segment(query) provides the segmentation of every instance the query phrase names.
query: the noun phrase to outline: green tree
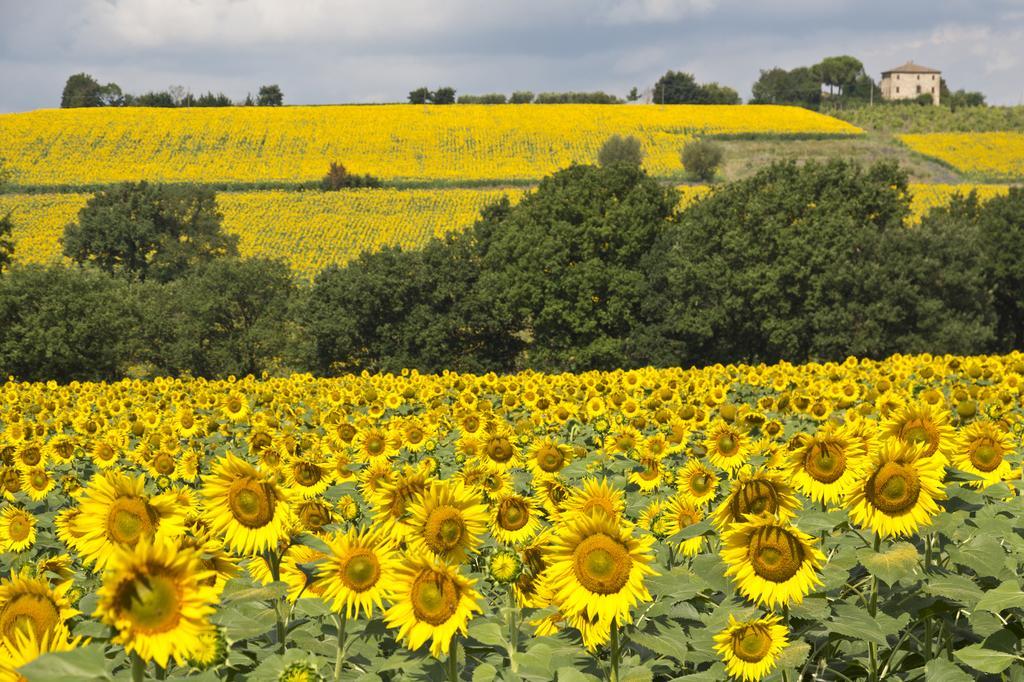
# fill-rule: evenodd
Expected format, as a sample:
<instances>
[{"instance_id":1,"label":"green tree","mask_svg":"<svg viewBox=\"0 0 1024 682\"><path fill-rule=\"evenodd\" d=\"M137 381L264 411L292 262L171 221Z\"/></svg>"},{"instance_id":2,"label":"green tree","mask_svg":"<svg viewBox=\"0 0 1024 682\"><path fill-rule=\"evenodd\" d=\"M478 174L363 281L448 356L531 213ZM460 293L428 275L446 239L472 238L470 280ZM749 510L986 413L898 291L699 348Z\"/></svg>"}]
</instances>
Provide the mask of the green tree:
<instances>
[{"instance_id":1,"label":"green tree","mask_svg":"<svg viewBox=\"0 0 1024 682\"><path fill-rule=\"evenodd\" d=\"M70 268L58 265L48 266L15 266L0 282L0 365L4 372L20 379L37 381L110 380L121 377L128 366L137 320L128 283L91 268Z\"/></svg>"},{"instance_id":2,"label":"green tree","mask_svg":"<svg viewBox=\"0 0 1024 682\"><path fill-rule=\"evenodd\" d=\"M142 311L140 359L150 363L158 373L176 375L185 372L203 376L252 375L297 367L304 338L294 322L294 304L299 291L288 263L279 260L221 258L196 267L181 278L165 284L145 283L141 290Z\"/></svg>"},{"instance_id":3,"label":"green tree","mask_svg":"<svg viewBox=\"0 0 1024 682\"><path fill-rule=\"evenodd\" d=\"M691 179L704 182L713 181L724 158L724 151L721 146L710 140L699 138L690 141L685 144L679 154L685 171Z\"/></svg>"},{"instance_id":4,"label":"green tree","mask_svg":"<svg viewBox=\"0 0 1024 682\"><path fill-rule=\"evenodd\" d=\"M430 98L431 93L428 87L421 87L409 92L408 101L411 104L426 104Z\"/></svg>"},{"instance_id":5,"label":"green tree","mask_svg":"<svg viewBox=\"0 0 1024 682\"><path fill-rule=\"evenodd\" d=\"M433 104L454 104L456 101L456 91L454 88L445 86L446 87L440 87L436 90L431 92L428 97L428 101Z\"/></svg>"},{"instance_id":6,"label":"green tree","mask_svg":"<svg viewBox=\"0 0 1024 682\"><path fill-rule=\"evenodd\" d=\"M598 154L598 163L602 166L607 166L618 163L622 163L636 167L642 164L644 157L644 152L640 140L634 136L621 136L615 133L602 146Z\"/></svg>"},{"instance_id":7,"label":"green tree","mask_svg":"<svg viewBox=\"0 0 1024 682\"><path fill-rule=\"evenodd\" d=\"M985 301L963 295L977 283L972 274L957 282L960 266L955 245L944 247L934 254L920 251L949 238L949 232L907 230L903 224L909 213L906 174L893 163L879 163L865 171L853 163L835 159L827 163L777 163L744 180L727 185L685 210L670 237L653 252L665 255L665 261L650 268L664 276L653 288L664 293L664 318L650 334L652 360L707 364L717 362L840 359L849 355L879 357L900 351L962 352L979 338L983 347L990 336Z\"/></svg>"},{"instance_id":8,"label":"green tree","mask_svg":"<svg viewBox=\"0 0 1024 682\"><path fill-rule=\"evenodd\" d=\"M799 67L788 71L777 67L767 70L761 70L759 79L752 87L752 96L751 103L760 104L784 104L815 108L821 103L821 81L810 67Z\"/></svg>"},{"instance_id":9,"label":"green tree","mask_svg":"<svg viewBox=\"0 0 1024 682\"><path fill-rule=\"evenodd\" d=\"M101 92L103 86L92 76L85 73L77 73L68 78L63 89L60 108L96 107L102 106Z\"/></svg>"},{"instance_id":10,"label":"green tree","mask_svg":"<svg viewBox=\"0 0 1024 682\"><path fill-rule=\"evenodd\" d=\"M14 223L12 219L12 212L9 212L0 218L0 273L6 271L13 261L13 257L15 248L15 244L12 238Z\"/></svg>"},{"instance_id":11,"label":"green tree","mask_svg":"<svg viewBox=\"0 0 1024 682\"><path fill-rule=\"evenodd\" d=\"M864 68L862 62L856 58L848 55L827 57L812 68L817 72L821 83L829 87L830 95L837 94L841 96L846 93L859 77L864 76Z\"/></svg>"},{"instance_id":12,"label":"green tree","mask_svg":"<svg viewBox=\"0 0 1024 682\"><path fill-rule=\"evenodd\" d=\"M698 103L701 98L701 88L692 74L668 70L657 82L654 87L653 100L655 104L671 104Z\"/></svg>"},{"instance_id":13,"label":"green tree","mask_svg":"<svg viewBox=\"0 0 1024 682\"><path fill-rule=\"evenodd\" d=\"M283 94L280 87L276 84L262 85L258 92L256 103L259 106L281 106L283 103Z\"/></svg>"},{"instance_id":14,"label":"green tree","mask_svg":"<svg viewBox=\"0 0 1024 682\"><path fill-rule=\"evenodd\" d=\"M514 207L499 207L479 220L470 233L480 252L480 276L475 295L524 347L521 363L534 368L571 371L642 365L647 360L636 352L633 333L647 323L640 310L651 294L645 262L652 246L674 214L679 195L631 165L616 164L606 168L574 166L550 176Z\"/></svg>"},{"instance_id":15,"label":"green tree","mask_svg":"<svg viewBox=\"0 0 1024 682\"><path fill-rule=\"evenodd\" d=\"M141 279L169 280L181 275L191 267L218 257L237 255L237 236L222 232L222 217L217 208L215 193L211 190L194 186L164 186L141 182L123 184L99 192L91 198L79 213L78 222L67 225L62 240L64 255L76 262L92 264L109 273L117 273Z\"/></svg>"},{"instance_id":16,"label":"green tree","mask_svg":"<svg viewBox=\"0 0 1024 682\"><path fill-rule=\"evenodd\" d=\"M514 91L509 100L511 104L528 104L533 102L534 98L534 93L530 91Z\"/></svg>"},{"instance_id":17,"label":"green tree","mask_svg":"<svg viewBox=\"0 0 1024 682\"><path fill-rule=\"evenodd\" d=\"M985 274L984 281L992 295L996 316L997 351L1004 352L1024 348L1024 252L1024 189L1012 186L1006 195L992 198L981 206L976 215L978 242L983 247L982 268ZM964 232L969 234L970 220L964 220Z\"/></svg>"}]
</instances>

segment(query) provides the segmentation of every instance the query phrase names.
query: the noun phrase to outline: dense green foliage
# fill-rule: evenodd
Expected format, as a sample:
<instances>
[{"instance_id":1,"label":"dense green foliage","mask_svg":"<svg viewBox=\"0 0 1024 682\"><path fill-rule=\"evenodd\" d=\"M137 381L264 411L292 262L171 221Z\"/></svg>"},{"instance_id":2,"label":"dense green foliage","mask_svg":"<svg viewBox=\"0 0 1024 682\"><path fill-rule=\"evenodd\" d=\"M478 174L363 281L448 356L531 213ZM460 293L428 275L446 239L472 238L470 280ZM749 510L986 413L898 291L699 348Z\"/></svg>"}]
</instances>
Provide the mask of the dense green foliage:
<instances>
[{"instance_id":1,"label":"dense green foliage","mask_svg":"<svg viewBox=\"0 0 1024 682\"><path fill-rule=\"evenodd\" d=\"M215 192L196 186L166 186L142 182L122 184L95 194L80 211L77 222L67 226L62 241L65 255L78 263L90 263L111 274L121 274L142 279L150 277L164 282L177 277L193 266L221 256L237 255L237 237L221 230L222 216L217 209Z\"/></svg>"},{"instance_id":2,"label":"dense green foliage","mask_svg":"<svg viewBox=\"0 0 1024 682\"><path fill-rule=\"evenodd\" d=\"M1024 130L1024 106L1000 107L968 107L953 109L946 106L919 106L895 104L879 105L874 106L851 108L829 113L860 127L882 131L914 133L937 132L964 132L1019 131Z\"/></svg>"},{"instance_id":3,"label":"dense green foliage","mask_svg":"<svg viewBox=\"0 0 1024 682\"><path fill-rule=\"evenodd\" d=\"M222 92L214 93L210 91L200 95L194 95L183 86L173 86L165 90L155 91L151 90L139 95L124 92L116 83L100 84L91 74L79 73L68 78L62 93L61 108L117 106L156 107L223 107L234 106L232 100ZM283 101L279 86L268 86L267 96L279 105Z\"/></svg>"},{"instance_id":4,"label":"dense green foliage","mask_svg":"<svg viewBox=\"0 0 1024 682\"><path fill-rule=\"evenodd\" d=\"M694 139L684 145L680 153L681 162L689 178L696 181L707 182L714 180L716 173L724 158L724 151L721 145L706 139Z\"/></svg>"},{"instance_id":5,"label":"dense green foliage","mask_svg":"<svg viewBox=\"0 0 1024 682\"><path fill-rule=\"evenodd\" d=\"M110 106L117 106L124 103L124 98L120 87L115 82L102 85L91 75L84 73L80 73L69 76L62 93L60 108L72 108Z\"/></svg>"},{"instance_id":6,"label":"dense green foliage","mask_svg":"<svg viewBox=\"0 0 1024 682\"><path fill-rule=\"evenodd\" d=\"M0 272L6 270L10 265L13 259L15 245L12 236L14 225L10 211L8 213L0 217Z\"/></svg>"},{"instance_id":7,"label":"dense green foliage","mask_svg":"<svg viewBox=\"0 0 1024 682\"><path fill-rule=\"evenodd\" d=\"M283 94L281 88L276 84L260 86L256 100L256 106L281 106L283 103Z\"/></svg>"},{"instance_id":8,"label":"dense green foliage","mask_svg":"<svg viewBox=\"0 0 1024 682\"><path fill-rule=\"evenodd\" d=\"M741 100L737 92L733 89L714 82L703 84L698 83L692 74L688 73L669 70L657 82L654 87L653 100L655 104L740 104Z\"/></svg>"},{"instance_id":9,"label":"dense green foliage","mask_svg":"<svg viewBox=\"0 0 1024 682\"><path fill-rule=\"evenodd\" d=\"M872 101L881 102L880 90L871 77L865 72L863 64L859 59L848 55L826 57L817 64L787 70L777 67L761 71L758 79L752 87L752 104L789 104L813 109L826 108L830 110L847 108Z\"/></svg>"},{"instance_id":10,"label":"dense green foliage","mask_svg":"<svg viewBox=\"0 0 1024 682\"><path fill-rule=\"evenodd\" d=\"M907 175L891 163L864 169L848 161L823 163L776 163L747 179L723 185L679 213L677 193L629 163L571 167L546 179L515 206L505 199L486 208L475 226L414 251L388 249L321 272L312 285L299 285L282 262L231 258L235 245L221 234L213 195L151 185L126 185L96 196L70 231L66 246L82 266L15 267L0 280L0 371L27 379L113 378L123 373L220 375L310 370L319 373L418 370L508 371L528 367L550 371L762 361L882 357L896 352L981 353L1024 346L1024 189L980 204L974 196L957 199L908 230Z\"/></svg>"},{"instance_id":11,"label":"dense green foliage","mask_svg":"<svg viewBox=\"0 0 1024 682\"><path fill-rule=\"evenodd\" d=\"M633 136L621 136L616 134L610 137L602 146L598 154L598 163L602 166L607 166L618 163L623 163L633 166L639 166L643 163L644 153L640 140Z\"/></svg>"},{"instance_id":12,"label":"dense green foliage","mask_svg":"<svg viewBox=\"0 0 1024 682\"><path fill-rule=\"evenodd\" d=\"M321 181L321 188L325 191L335 191L348 188L373 187L380 187L383 183L377 178L368 174L361 175L350 173L342 162L331 162L328 172Z\"/></svg>"}]
</instances>

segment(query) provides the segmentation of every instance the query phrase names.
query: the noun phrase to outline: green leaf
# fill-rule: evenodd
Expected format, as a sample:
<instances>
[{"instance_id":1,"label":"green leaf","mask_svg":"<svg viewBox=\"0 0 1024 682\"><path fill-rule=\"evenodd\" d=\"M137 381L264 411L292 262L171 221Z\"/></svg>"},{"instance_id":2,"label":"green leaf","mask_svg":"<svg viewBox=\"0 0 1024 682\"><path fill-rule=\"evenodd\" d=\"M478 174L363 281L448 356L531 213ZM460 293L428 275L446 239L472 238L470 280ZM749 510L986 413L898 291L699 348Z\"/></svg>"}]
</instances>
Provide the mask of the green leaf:
<instances>
[{"instance_id":1,"label":"green leaf","mask_svg":"<svg viewBox=\"0 0 1024 682\"><path fill-rule=\"evenodd\" d=\"M801 641L792 643L782 651L777 660L780 668L796 668L802 666L811 652L811 646L806 642Z\"/></svg>"},{"instance_id":2,"label":"green leaf","mask_svg":"<svg viewBox=\"0 0 1024 682\"><path fill-rule=\"evenodd\" d=\"M985 648L980 644L974 644L954 651L955 657L970 667L985 673L998 674L1011 665L1016 658L1013 654Z\"/></svg>"},{"instance_id":3,"label":"green leaf","mask_svg":"<svg viewBox=\"0 0 1024 682\"><path fill-rule=\"evenodd\" d=\"M279 581L265 585L238 589L229 592L226 588L222 600L226 603L231 603L247 601L268 601L277 599L286 595L288 587L286 583Z\"/></svg>"},{"instance_id":4,"label":"green leaf","mask_svg":"<svg viewBox=\"0 0 1024 682\"><path fill-rule=\"evenodd\" d=\"M471 622L468 632L469 636L483 644L502 648L506 648L507 642L503 632L503 628L499 624L492 622L481 622L476 624Z\"/></svg>"},{"instance_id":5,"label":"green leaf","mask_svg":"<svg viewBox=\"0 0 1024 682\"><path fill-rule=\"evenodd\" d=\"M830 630L839 634L858 640L868 640L882 645L886 644L886 638L879 623L862 608L849 604L840 604L835 609L835 614L830 623Z\"/></svg>"},{"instance_id":6,"label":"green leaf","mask_svg":"<svg viewBox=\"0 0 1024 682\"><path fill-rule=\"evenodd\" d=\"M924 585L924 591L930 594L957 602L972 610L982 597L983 592L969 577L951 574L946 576L937 576L929 578Z\"/></svg>"},{"instance_id":7,"label":"green leaf","mask_svg":"<svg viewBox=\"0 0 1024 682\"><path fill-rule=\"evenodd\" d=\"M940 658L929 661L925 666L925 682L972 682L973 678L954 663L944 658Z\"/></svg>"},{"instance_id":8,"label":"green leaf","mask_svg":"<svg viewBox=\"0 0 1024 682\"><path fill-rule=\"evenodd\" d=\"M621 671L619 677L619 682L653 682L653 672L648 668L644 666L637 666Z\"/></svg>"},{"instance_id":9,"label":"green leaf","mask_svg":"<svg viewBox=\"0 0 1024 682\"><path fill-rule=\"evenodd\" d=\"M678 533L668 538L667 542L678 543L684 540L691 539L700 535L705 535L714 532L712 527L709 521L705 519L695 524L690 525L684 528Z\"/></svg>"},{"instance_id":10,"label":"green leaf","mask_svg":"<svg viewBox=\"0 0 1024 682\"><path fill-rule=\"evenodd\" d=\"M668 657L674 659L681 664L686 661L688 652L684 639L677 635L673 636L659 633L634 632L629 637L629 642L652 652L659 656Z\"/></svg>"},{"instance_id":11,"label":"green leaf","mask_svg":"<svg viewBox=\"0 0 1024 682\"><path fill-rule=\"evenodd\" d=\"M858 559L869 573L890 586L913 572L916 567L920 557L916 547L908 542L897 542L885 551L875 552L869 548L863 548L857 552Z\"/></svg>"},{"instance_id":12,"label":"green leaf","mask_svg":"<svg viewBox=\"0 0 1024 682\"><path fill-rule=\"evenodd\" d=\"M473 673L473 682L494 682L494 680L498 678L498 670L492 665L488 663L484 663L478 666L477 666Z\"/></svg>"},{"instance_id":13,"label":"green leaf","mask_svg":"<svg viewBox=\"0 0 1024 682\"><path fill-rule=\"evenodd\" d=\"M600 679L596 677L582 672L572 667L564 666L557 669L556 678L558 682L594 682Z\"/></svg>"},{"instance_id":14,"label":"green leaf","mask_svg":"<svg viewBox=\"0 0 1024 682\"><path fill-rule=\"evenodd\" d=\"M975 607L975 609L997 613L1009 608L1024 608L1024 594L1016 581L1004 581L996 588L986 591Z\"/></svg>"},{"instance_id":15,"label":"green leaf","mask_svg":"<svg viewBox=\"0 0 1024 682\"><path fill-rule=\"evenodd\" d=\"M997 576L1005 571L1005 565L1006 553L998 540L990 535L986 534L978 534L950 551L950 557L954 563L967 567L982 577L993 577Z\"/></svg>"},{"instance_id":16,"label":"green leaf","mask_svg":"<svg viewBox=\"0 0 1024 682\"><path fill-rule=\"evenodd\" d=\"M810 534L815 535L825 531L830 531L843 522L847 521L848 517L845 510L835 510L827 512L812 510L806 512L798 517L794 522L800 530Z\"/></svg>"},{"instance_id":17,"label":"green leaf","mask_svg":"<svg viewBox=\"0 0 1024 682\"><path fill-rule=\"evenodd\" d=\"M106 670L106 663L104 655L104 644L95 643L67 652L47 653L17 670L30 682L94 682L113 679Z\"/></svg>"}]
</instances>

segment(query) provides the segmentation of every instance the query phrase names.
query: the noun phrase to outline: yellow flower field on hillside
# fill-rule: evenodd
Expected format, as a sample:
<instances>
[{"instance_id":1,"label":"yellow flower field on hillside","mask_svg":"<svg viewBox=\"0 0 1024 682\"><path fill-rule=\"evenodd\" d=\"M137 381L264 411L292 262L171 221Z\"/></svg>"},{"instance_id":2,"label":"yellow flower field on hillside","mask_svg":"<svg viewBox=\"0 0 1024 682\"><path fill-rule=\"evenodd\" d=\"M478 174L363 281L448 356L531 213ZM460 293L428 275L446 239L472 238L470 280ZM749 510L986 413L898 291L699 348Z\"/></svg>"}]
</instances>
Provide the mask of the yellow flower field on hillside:
<instances>
[{"instance_id":1,"label":"yellow flower field on hillside","mask_svg":"<svg viewBox=\"0 0 1024 682\"><path fill-rule=\"evenodd\" d=\"M50 110L0 115L0 148L22 184L91 184L129 180L222 182L311 181L324 176L331 161L343 161L351 172L372 174L387 179L490 180L539 178L574 162L593 162L602 143L614 133L639 136L646 150L648 171L661 175L680 171L679 149L694 134L859 134L863 131L845 122L797 107L765 106L458 105L454 106L369 105L353 106L168 109L143 108Z\"/></svg>"},{"instance_id":2,"label":"yellow flower field on hillside","mask_svg":"<svg viewBox=\"0 0 1024 682\"><path fill-rule=\"evenodd\" d=\"M938 133L901 135L900 140L915 151L940 160L963 172L1012 179L1024 177L1024 134L1013 132L991 132L987 133Z\"/></svg>"},{"instance_id":3,"label":"yellow flower field on hillside","mask_svg":"<svg viewBox=\"0 0 1024 682\"><path fill-rule=\"evenodd\" d=\"M514 204L527 190L438 189L432 190L363 189L338 192L316 192L264 191L219 193L218 202L226 230L240 236L240 252L245 256L284 257L300 275L311 278L329 264L345 264L363 251L375 251L385 246L416 248L431 238L471 226L484 206L506 194ZM59 240L67 223L73 222L90 195L84 193L0 195L0 216L10 211L14 223L15 259L21 262L44 263L60 257ZM932 207L946 203L954 192L966 193L975 188L983 200L1006 192L1006 185L911 185L912 207L915 221ZM682 193L682 206L709 192L706 186L683 185L676 188Z\"/></svg>"}]
</instances>

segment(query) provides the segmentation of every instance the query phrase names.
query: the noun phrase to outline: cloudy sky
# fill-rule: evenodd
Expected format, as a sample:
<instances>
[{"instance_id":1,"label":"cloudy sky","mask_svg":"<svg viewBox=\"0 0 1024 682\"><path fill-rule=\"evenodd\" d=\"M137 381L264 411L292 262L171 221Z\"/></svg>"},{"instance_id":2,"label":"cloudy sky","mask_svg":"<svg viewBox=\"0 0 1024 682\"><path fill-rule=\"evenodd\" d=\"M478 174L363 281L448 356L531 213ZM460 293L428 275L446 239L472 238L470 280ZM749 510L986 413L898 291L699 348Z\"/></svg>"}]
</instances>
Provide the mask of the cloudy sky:
<instances>
[{"instance_id":1,"label":"cloudy sky","mask_svg":"<svg viewBox=\"0 0 1024 682\"><path fill-rule=\"evenodd\" d=\"M876 78L881 70L912 60L942 70L951 87L985 91L992 104L1024 103L1024 0L463 0L0 0L0 111L18 111L57 106L66 76L83 70L134 93L181 84L194 92L221 91L238 100L265 83L279 83L288 103L402 101L414 87L452 85L461 93L602 89L622 96L633 86L648 87L668 68L693 72L700 81L720 81L747 95L761 68L806 66L830 54L855 54Z\"/></svg>"}]
</instances>

